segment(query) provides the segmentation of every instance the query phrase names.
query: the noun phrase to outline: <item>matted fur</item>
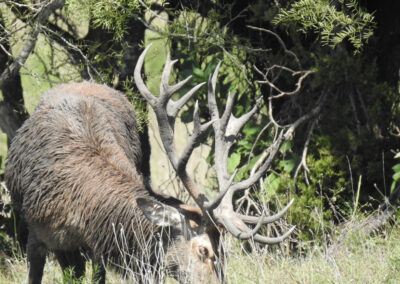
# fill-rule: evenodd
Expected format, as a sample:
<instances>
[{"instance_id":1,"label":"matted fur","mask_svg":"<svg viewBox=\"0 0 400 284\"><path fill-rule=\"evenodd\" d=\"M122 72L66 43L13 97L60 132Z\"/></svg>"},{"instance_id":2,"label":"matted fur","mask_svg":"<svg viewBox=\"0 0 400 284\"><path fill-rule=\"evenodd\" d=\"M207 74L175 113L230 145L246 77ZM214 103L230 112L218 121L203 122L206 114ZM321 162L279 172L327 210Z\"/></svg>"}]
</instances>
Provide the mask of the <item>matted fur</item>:
<instances>
[{"instance_id":1,"label":"matted fur","mask_svg":"<svg viewBox=\"0 0 400 284\"><path fill-rule=\"evenodd\" d=\"M152 252L157 243L154 237L160 229L148 221L141 210L137 207L136 198L141 197L153 198L176 205L182 203L174 198L168 199L153 192L148 183L148 155L143 155L141 140L138 133L134 111L127 99L120 93L108 87L88 82L59 85L44 94L35 111L19 130L9 150L5 173L5 180L10 191L14 208L24 218L36 240L48 250L57 251L75 251L79 249L88 249L97 259L102 258L118 266L123 264L125 260L121 256L121 241L127 249L126 255L140 258L144 245ZM200 215L191 219L200 219Z\"/></svg>"},{"instance_id":2,"label":"matted fur","mask_svg":"<svg viewBox=\"0 0 400 284\"><path fill-rule=\"evenodd\" d=\"M73 250L86 245L96 252L112 255L115 243L112 224L121 224L128 229L138 216L142 216L141 224L148 229L146 233L150 233L153 227L143 214L135 205L135 198L149 196L149 189L144 186L145 180L140 171L142 160L141 146L136 125L135 115L129 103L122 95L107 87L90 83L62 85L45 93L35 112L18 131L9 152L5 174L6 183L10 189L14 208L22 214L28 224L37 224L40 228L37 233L43 232L43 238L49 249ZM126 230L126 240L133 240L130 230Z\"/></svg>"}]
</instances>

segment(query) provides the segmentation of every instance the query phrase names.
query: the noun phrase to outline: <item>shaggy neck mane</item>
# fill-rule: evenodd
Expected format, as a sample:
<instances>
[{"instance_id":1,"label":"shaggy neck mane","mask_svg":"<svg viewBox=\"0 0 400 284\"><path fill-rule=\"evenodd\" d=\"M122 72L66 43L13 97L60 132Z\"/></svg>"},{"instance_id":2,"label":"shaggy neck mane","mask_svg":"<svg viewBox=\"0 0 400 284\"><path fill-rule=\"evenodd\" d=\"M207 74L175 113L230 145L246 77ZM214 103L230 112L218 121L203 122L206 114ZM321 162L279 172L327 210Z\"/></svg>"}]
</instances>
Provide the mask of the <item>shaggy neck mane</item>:
<instances>
[{"instance_id":1,"label":"shaggy neck mane","mask_svg":"<svg viewBox=\"0 0 400 284\"><path fill-rule=\"evenodd\" d=\"M100 160L97 162L93 162L93 156L91 167L92 180L88 180L88 185L96 184L97 188L94 191L90 201L90 212L88 212L91 217L88 225L87 232L96 232L95 235L86 235L88 245L93 249L96 254L101 255L107 260L114 264L126 266L127 262L137 261L148 262L144 260L140 260L144 252L153 252L155 244L154 236L159 231L159 227L154 226L144 215L142 211L137 207L136 198L141 197L153 197L156 195L149 186L145 184L144 179L135 169L121 148L114 145L114 147L100 143L99 145L104 145L97 151L98 155L95 159ZM98 174L93 174L94 171L98 171ZM107 151L110 147L112 151Z\"/></svg>"}]
</instances>

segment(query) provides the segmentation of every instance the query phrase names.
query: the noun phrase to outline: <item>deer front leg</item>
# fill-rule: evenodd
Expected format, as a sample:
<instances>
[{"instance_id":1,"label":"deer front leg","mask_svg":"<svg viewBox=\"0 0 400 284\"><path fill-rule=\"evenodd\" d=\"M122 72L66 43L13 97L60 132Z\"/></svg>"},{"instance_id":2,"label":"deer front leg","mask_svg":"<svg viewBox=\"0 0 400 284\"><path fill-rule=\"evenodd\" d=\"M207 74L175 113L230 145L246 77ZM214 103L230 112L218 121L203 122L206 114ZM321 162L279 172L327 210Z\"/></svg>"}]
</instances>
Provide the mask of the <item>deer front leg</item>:
<instances>
[{"instance_id":1,"label":"deer front leg","mask_svg":"<svg viewBox=\"0 0 400 284\"><path fill-rule=\"evenodd\" d=\"M38 240L35 235L34 232L30 231L28 236L27 251L27 256L29 271L29 275L28 284L40 284L43 275L43 271L46 259L47 250L43 243Z\"/></svg>"}]
</instances>

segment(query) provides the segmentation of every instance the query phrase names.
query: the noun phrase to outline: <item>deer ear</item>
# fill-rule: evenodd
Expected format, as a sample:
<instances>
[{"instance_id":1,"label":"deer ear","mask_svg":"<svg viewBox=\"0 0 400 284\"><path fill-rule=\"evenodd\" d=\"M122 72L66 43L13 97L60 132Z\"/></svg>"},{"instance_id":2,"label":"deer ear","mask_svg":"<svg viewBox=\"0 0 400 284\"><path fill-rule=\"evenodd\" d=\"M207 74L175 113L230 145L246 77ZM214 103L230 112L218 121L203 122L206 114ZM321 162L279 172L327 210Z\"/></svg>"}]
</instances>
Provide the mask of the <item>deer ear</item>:
<instances>
[{"instance_id":1,"label":"deer ear","mask_svg":"<svg viewBox=\"0 0 400 284\"><path fill-rule=\"evenodd\" d=\"M138 206L142 211L148 220L152 222L155 225L163 227L173 227L177 229L182 229L181 225L183 220L183 216L179 212L178 210L170 206L149 198L137 198L136 201Z\"/></svg>"}]
</instances>

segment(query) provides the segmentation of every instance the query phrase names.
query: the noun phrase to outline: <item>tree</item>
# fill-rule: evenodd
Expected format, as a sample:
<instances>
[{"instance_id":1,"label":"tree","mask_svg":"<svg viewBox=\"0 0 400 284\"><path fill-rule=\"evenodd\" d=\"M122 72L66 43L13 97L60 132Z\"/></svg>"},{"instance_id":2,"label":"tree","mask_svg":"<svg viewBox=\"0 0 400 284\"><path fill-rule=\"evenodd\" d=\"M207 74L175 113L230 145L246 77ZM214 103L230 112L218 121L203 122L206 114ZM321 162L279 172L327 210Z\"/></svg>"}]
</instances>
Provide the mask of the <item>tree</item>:
<instances>
[{"instance_id":1,"label":"tree","mask_svg":"<svg viewBox=\"0 0 400 284\"><path fill-rule=\"evenodd\" d=\"M1 49L0 58L5 67L0 76L0 89L3 95L3 101L0 105L0 127L8 136L10 142L15 134L17 129L22 125L23 121L27 118L27 114L24 108L21 84L20 81L19 71L33 50L36 44L40 29L40 25L47 20L51 13L60 8L64 5L65 1L61 0L57 0L58 1L43 2L36 8L38 12L34 19L31 22L30 32L24 42L22 49L16 58L13 57L8 41L9 35L6 29L3 17L3 13L0 14L0 22L2 29L0 36L2 51Z\"/></svg>"},{"instance_id":2,"label":"tree","mask_svg":"<svg viewBox=\"0 0 400 284\"><path fill-rule=\"evenodd\" d=\"M24 24L33 27L26 41L28 53L21 54L21 59L28 58L38 37L43 36L51 44L50 54L54 54L54 47L64 50L70 69L76 68L78 75L74 77L57 74L55 67L39 74L23 68L24 61L19 60L10 43L14 32L7 23L6 14L2 11L1 22L2 28L0 62L6 62L7 69L0 70L8 79L1 83L4 100L0 104L0 127L11 136L28 115L23 102L21 76L18 70L24 70L53 84L74 79L94 80L108 84L128 94L138 109L146 116L146 105L138 99L132 79L134 65L141 50L149 41L148 31L153 31L152 37L163 41L164 48L155 61L162 62L168 46L174 58L180 58L174 80L193 74L191 86L207 80L219 62L223 62L220 70L221 84L217 85L217 99L226 104L226 94L236 92L234 114L238 116L249 111L259 96L262 112L253 125L244 127L243 140L235 144L229 158L229 170L236 173L237 179L247 176L267 159L272 145L280 145L279 150L271 161L268 173L260 184L263 190L246 192L246 198L238 198L236 206L257 211L251 199L252 194L262 194L266 200L296 198L296 204L291 211L291 222L298 224L303 238L314 239L321 231L315 208L321 211L325 222L341 222L359 206L358 201L364 205L363 209L376 208L383 198L390 194L391 168L395 163L392 152L396 149L399 123L398 74L400 58L398 51L399 20L395 17L396 2L380 5L368 0L268 1L172 1L86 1L67 0L62 11L58 10L46 22L45 12L51 14L54 5L62 6L63 1L46 1L30 5L7 0L0 10L9 9ZM200 114L206 120L209 114L202 102L206 97L205 89L201 89L199 94ZM148 78L157 72L161 66L158 62L145 65ZM191 121L195 103L181 115L185 121ZM87 32L78 33L75 17L87 28ZM355 198L360 181L360 199ZM155 18L162 24L155 24Z\"/></svg>"}]
</instances>

